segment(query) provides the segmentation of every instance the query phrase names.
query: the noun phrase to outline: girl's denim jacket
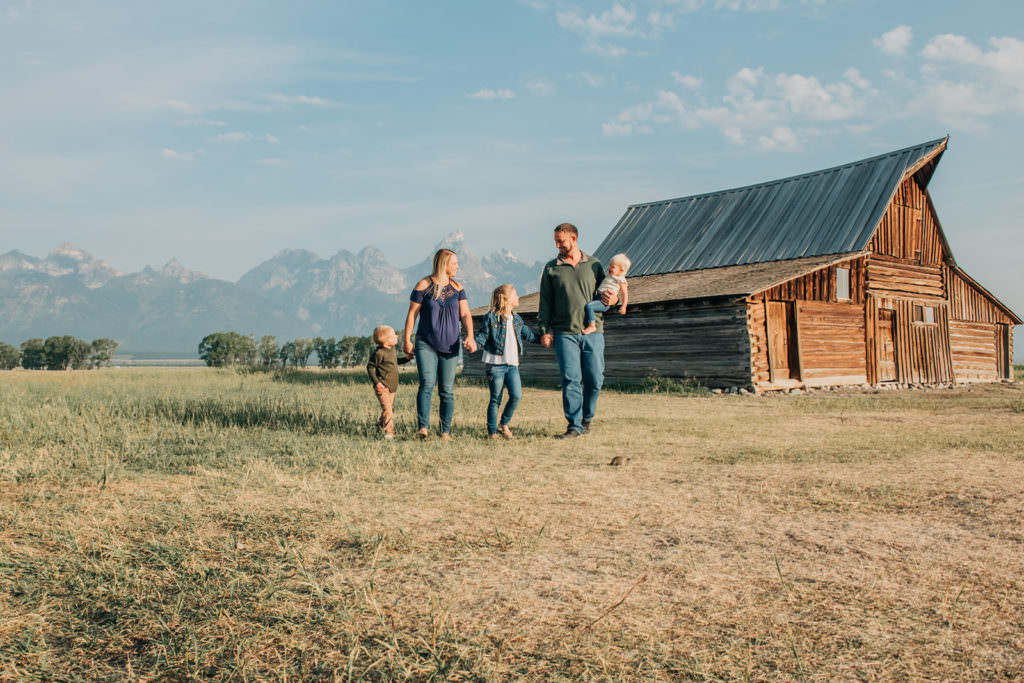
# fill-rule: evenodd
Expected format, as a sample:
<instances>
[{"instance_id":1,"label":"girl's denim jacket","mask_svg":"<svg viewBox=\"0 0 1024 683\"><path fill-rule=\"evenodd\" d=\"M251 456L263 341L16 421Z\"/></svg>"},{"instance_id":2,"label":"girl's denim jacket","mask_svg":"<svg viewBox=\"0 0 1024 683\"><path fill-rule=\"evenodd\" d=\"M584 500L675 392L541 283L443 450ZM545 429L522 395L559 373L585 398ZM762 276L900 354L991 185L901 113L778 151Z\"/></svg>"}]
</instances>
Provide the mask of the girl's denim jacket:
<instances>
[{"instance_id":1,"label":"girl's denim jacket","mask_svg":"<svg viewBox=\"0 0 1024 683\"><path fill-rule=\"evenodd\" d=\"M506 332L507 326L500 315L491 310L484 316L480 331L474 336L479 347L495 355L500 355L504 354ZM524 342L540 343L540 336L528 326L518 314L513 313L512 326L516 336L520 356L525 355Z\"/></svg>"}]
</instances>

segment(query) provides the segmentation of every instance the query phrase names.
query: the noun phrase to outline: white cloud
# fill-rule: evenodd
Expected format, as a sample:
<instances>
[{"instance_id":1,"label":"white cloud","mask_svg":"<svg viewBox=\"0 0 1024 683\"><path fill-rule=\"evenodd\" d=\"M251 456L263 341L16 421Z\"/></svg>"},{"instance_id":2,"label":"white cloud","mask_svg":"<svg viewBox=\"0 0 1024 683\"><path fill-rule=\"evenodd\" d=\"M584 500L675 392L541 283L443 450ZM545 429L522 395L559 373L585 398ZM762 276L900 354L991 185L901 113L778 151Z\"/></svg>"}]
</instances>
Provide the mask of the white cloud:
<instances>
[{"instance_id":1,"label":"white cloud","mask_svg":"<svg viewBox=\"0 0 1024 683\"><path fill-rule=\"evenodd\" d=\"M526 89L536 96L545 97L553 96L556 91L555 85L548 81L542 79L538 79L526 83Z\"/></svg>"},{"instance_id":2,"label":"white cloud","mask_svg":"<svg viewBox=\"0 0 1024 683\"><path fill-rule=\"evenodd\" d=\"M861 90L867 90L871 88L871 83L868 79L864 78L859 70L851 66L844 74L848 81Z\"/></svg>"},{"instance_id":3,"label":"white cloud","mask_svg":"<svg viewBox=\"0 0 1024 683\"><path fill-rule=\"evenodd\" d=\"M687 104L685 97L671 90L656 91L653 101L627 108L615 120L602 125L604 135L630 135L638 131L641 124L649 128L665 124L686 130L708 128L717 129L730 144L745 145L752 142L757 149L776 151L794 151L799 149L800 124L806 126L822 122L852 122L866 111L866 103L877 94L855 68L848 69L844 75L846 79L824 84L815 76L799 74L767 74L763 67L753 68L746 67L739 70L724 83L724 92L719 103L706 104L702 96L694 106ZM681 85L693 86L702 82L695 77L673 73L673 78Z\"/></svg>"},{"instance_id":4,"label":"white cloud","mask_svg":"<svg viewBox=\"0 0 1024 683\"><path fill-rule=\"evenodd\" d=\"M512 99L516 97L516 93L510 89L495 89L483 88L474 93L466 94L467 98L488 100L503 99Z\"/></svg>"},{"instance_id":5,"label":"white cloud","mask_svg":"<svg viewBox=\"0 0 1024 683\"><path fill-rule=\"evenodd\" d=\"M628 50L620 45L609 45L602 42L606 38L613 37L622 39L643 35L635 24L637 14L635 9L628 9L616 1L612 7L599 15L591 14L586 16L574 11L558 12L556 16L559 26L584 36L584 49L588 52L604 57L619 58L628 54Z\"/></svg>"},{"instance_id":6,"label":"white cloud","mask_svg":"<svg viewBox=\"0 0 1024 683\"><path fill-rule=\"evenodd\" d=\"M966 37L952 34L945 34L931 38L920 53L925 61L921 68L922 85L910 111L918 114L927 113L952 126L971 129L981 127L985 118L1009 113L1024 114L1024 41L1006 37L989 39L989 51L977 46Z\"/></svg>"},{"instance_id":7,"label":"white cloud","mask_svg":"<svg viewBox=\"0 0 1024 683\"><path fill-rule=\"evenodd\" d=\"M223 143L236 144L249 141L253 136L247 132L240 132L236 131L219 134L212 141Z\"/></svg>"},{"instance_id":8,"label":"white cloud","mask_svg":"<svg viewBox=\"0 0 1024 683\"><path fill-rule=\"evenodd\" d=\"M279 138L276 137L268 133L269 134L265 134L264 139L267 143L276 144L280 142Z\"/></svg>"},{"instance_id":9,"label":"white cloud","mask_svg":"<svg viewBox=\"0 0 1024 683\"><path fill-rule=\"evenodd\" d=\"M901 25L885 33L879 38L874 41L875 45L885 53L895 55L904 55L912 40L913 36L912 27L905 25Z\"/></svg>"},{"instance_id":10,"label":"white cloud","mask_svg":"<svg viewBox=\"0 0 1024 683\"><path fill-rule=\"evenodd\" d=\"M192 153L188 152L181 152L168 148L164 148L161 153L162 158L178 161L188 162L193 161L194 157Z\"/></svg>"},{"instance_id":11,"label":"white cloud","mask_svg":"<svg viewBox=\"0 0 1024 683\"><path fill-rule=\"evenodd\" d=\"M327 98L315 96L301 95L288 95L277 93L269 96L268 99L272 102L285 105L308 105L320 107L331 108L341 107L341 105Z\"/></svg>"},{"instance_id":12,"label":"white cloud","mask_svg":"<svg viewBox=\"0 0 1024 683\"><path fill-rule=\"evenodd\" d=\"M671 72L671 74L676 83L684 86L690 89L698 89L703 83L703 79L688 74L684 75L676 71Z\"/></svg>"},{"instance_id":13,"label":"white cloud","mask_svg":"<svg viewBox=\"0 0 1024 683\"><path fill-rule=\"evenodd\" d=\"M719 9L724 9L734 11L746 10L747 11L759 11L779 9L782 5L781 0L715 0L714 8Z\"/></svg>"},{"instance_id":14,"label":"white cloud","mask_svg":"<svg viewBox=\"0 0 1024 683\"><path fill-rule=\"evenodd\" d=\"M761 135L758 139L758 146L762 151L768 151L799 152L802 148L796 134L790 127L780 126L773 129L769 135Z\"/></svg>"},{"instance_id":15,"label":"white cloud","mask_svg":"<svg viewBox=\"0 0 1024 683\"><path fill-rule=\"evenodd\" d=\"M262 158L257 160L254 162L258 165L278 167L286 167L290 165L284 159L276 158Z\"/></svg>"},{"instance_id":16,"label":"white cloud","mask_svg":"<svg viewBox=\"0 0 1024 683\"><path fill-rule=\"evenodd\" d=\"M180 127L222 127L226 126L225 121L204 119L200 118L201 119L192 119L179 121L176 125Z\"/></svg>"}]
</instances>

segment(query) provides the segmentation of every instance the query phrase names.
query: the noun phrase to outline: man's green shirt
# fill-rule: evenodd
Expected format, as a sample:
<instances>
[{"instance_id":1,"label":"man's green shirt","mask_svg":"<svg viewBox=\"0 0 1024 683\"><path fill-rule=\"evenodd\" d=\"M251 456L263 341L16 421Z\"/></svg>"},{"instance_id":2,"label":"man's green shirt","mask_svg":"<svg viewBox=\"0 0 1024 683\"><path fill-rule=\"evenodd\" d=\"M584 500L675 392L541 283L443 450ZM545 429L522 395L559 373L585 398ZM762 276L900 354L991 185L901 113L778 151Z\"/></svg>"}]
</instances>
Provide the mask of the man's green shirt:
<instances>
[{"instance_id":1,"label":"man's green shirt","mask_svg":"<svg viewBox=\"0 0 1024 683\"><path fill-rule=\"evenodd\" d=\"M541 334L580 334L583 328L585 305L593 300L596 289L606 275L600 261L583 252L579 263L575 266L558 258L547 263L543 270L541 280L538 313L538 326ZM603 332L603 316L599 312L596 317L597 332Z\"/></svg>"}]
</instances>

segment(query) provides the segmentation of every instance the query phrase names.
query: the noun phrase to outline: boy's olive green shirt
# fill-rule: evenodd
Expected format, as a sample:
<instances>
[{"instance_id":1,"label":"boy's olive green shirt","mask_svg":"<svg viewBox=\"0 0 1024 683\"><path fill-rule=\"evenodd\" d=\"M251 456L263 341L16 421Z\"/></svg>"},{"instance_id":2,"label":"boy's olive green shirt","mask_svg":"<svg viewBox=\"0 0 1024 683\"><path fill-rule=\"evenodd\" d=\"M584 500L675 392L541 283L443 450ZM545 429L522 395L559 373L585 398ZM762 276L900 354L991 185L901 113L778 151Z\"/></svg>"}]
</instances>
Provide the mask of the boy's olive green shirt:
<instances>
[{"instance_id":1,"label":"boy's olive green shirt","mask_svg":"<svg viewBox=\"0 0 1024 683\"><path fill-rule=\"evenodd\" d=\"M579 263L575 266L558 258L547 263L542 272L538 310L538 326L541 334L581 334L583 327L585 305L593 299L597 286L605 278L605 272L599 260L583 252ZM603 332L603 317L599 312L596 316L597 332Z\"/></svg>"}]
</instances>

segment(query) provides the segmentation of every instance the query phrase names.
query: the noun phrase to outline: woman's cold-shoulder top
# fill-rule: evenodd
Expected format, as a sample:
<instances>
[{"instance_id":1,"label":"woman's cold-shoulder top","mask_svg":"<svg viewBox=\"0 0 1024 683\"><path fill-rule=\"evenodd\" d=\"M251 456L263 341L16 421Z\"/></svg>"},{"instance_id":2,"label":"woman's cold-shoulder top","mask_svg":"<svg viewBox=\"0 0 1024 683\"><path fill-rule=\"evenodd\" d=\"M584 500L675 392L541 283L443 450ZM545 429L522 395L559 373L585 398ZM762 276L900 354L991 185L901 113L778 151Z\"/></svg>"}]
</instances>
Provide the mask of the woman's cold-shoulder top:
<instances>
[{"instance_id":1,"label":"woman's cold-shoulder top","mask_svg":"<svg viewBox=\"0 0 1024 683\"><path fill-rule=\"evenodd\" d=\"M458 352L460 332L459 302L467 299L464 289L457 289L450 283L443 287L438 298L434 299L432 294L433 286L432 280L430 285L423 290L413 289L409 301L420 304L419 321L416 332L417 338L423 340L440 353L453 354Z\"/></svg>"}]
</instances>

